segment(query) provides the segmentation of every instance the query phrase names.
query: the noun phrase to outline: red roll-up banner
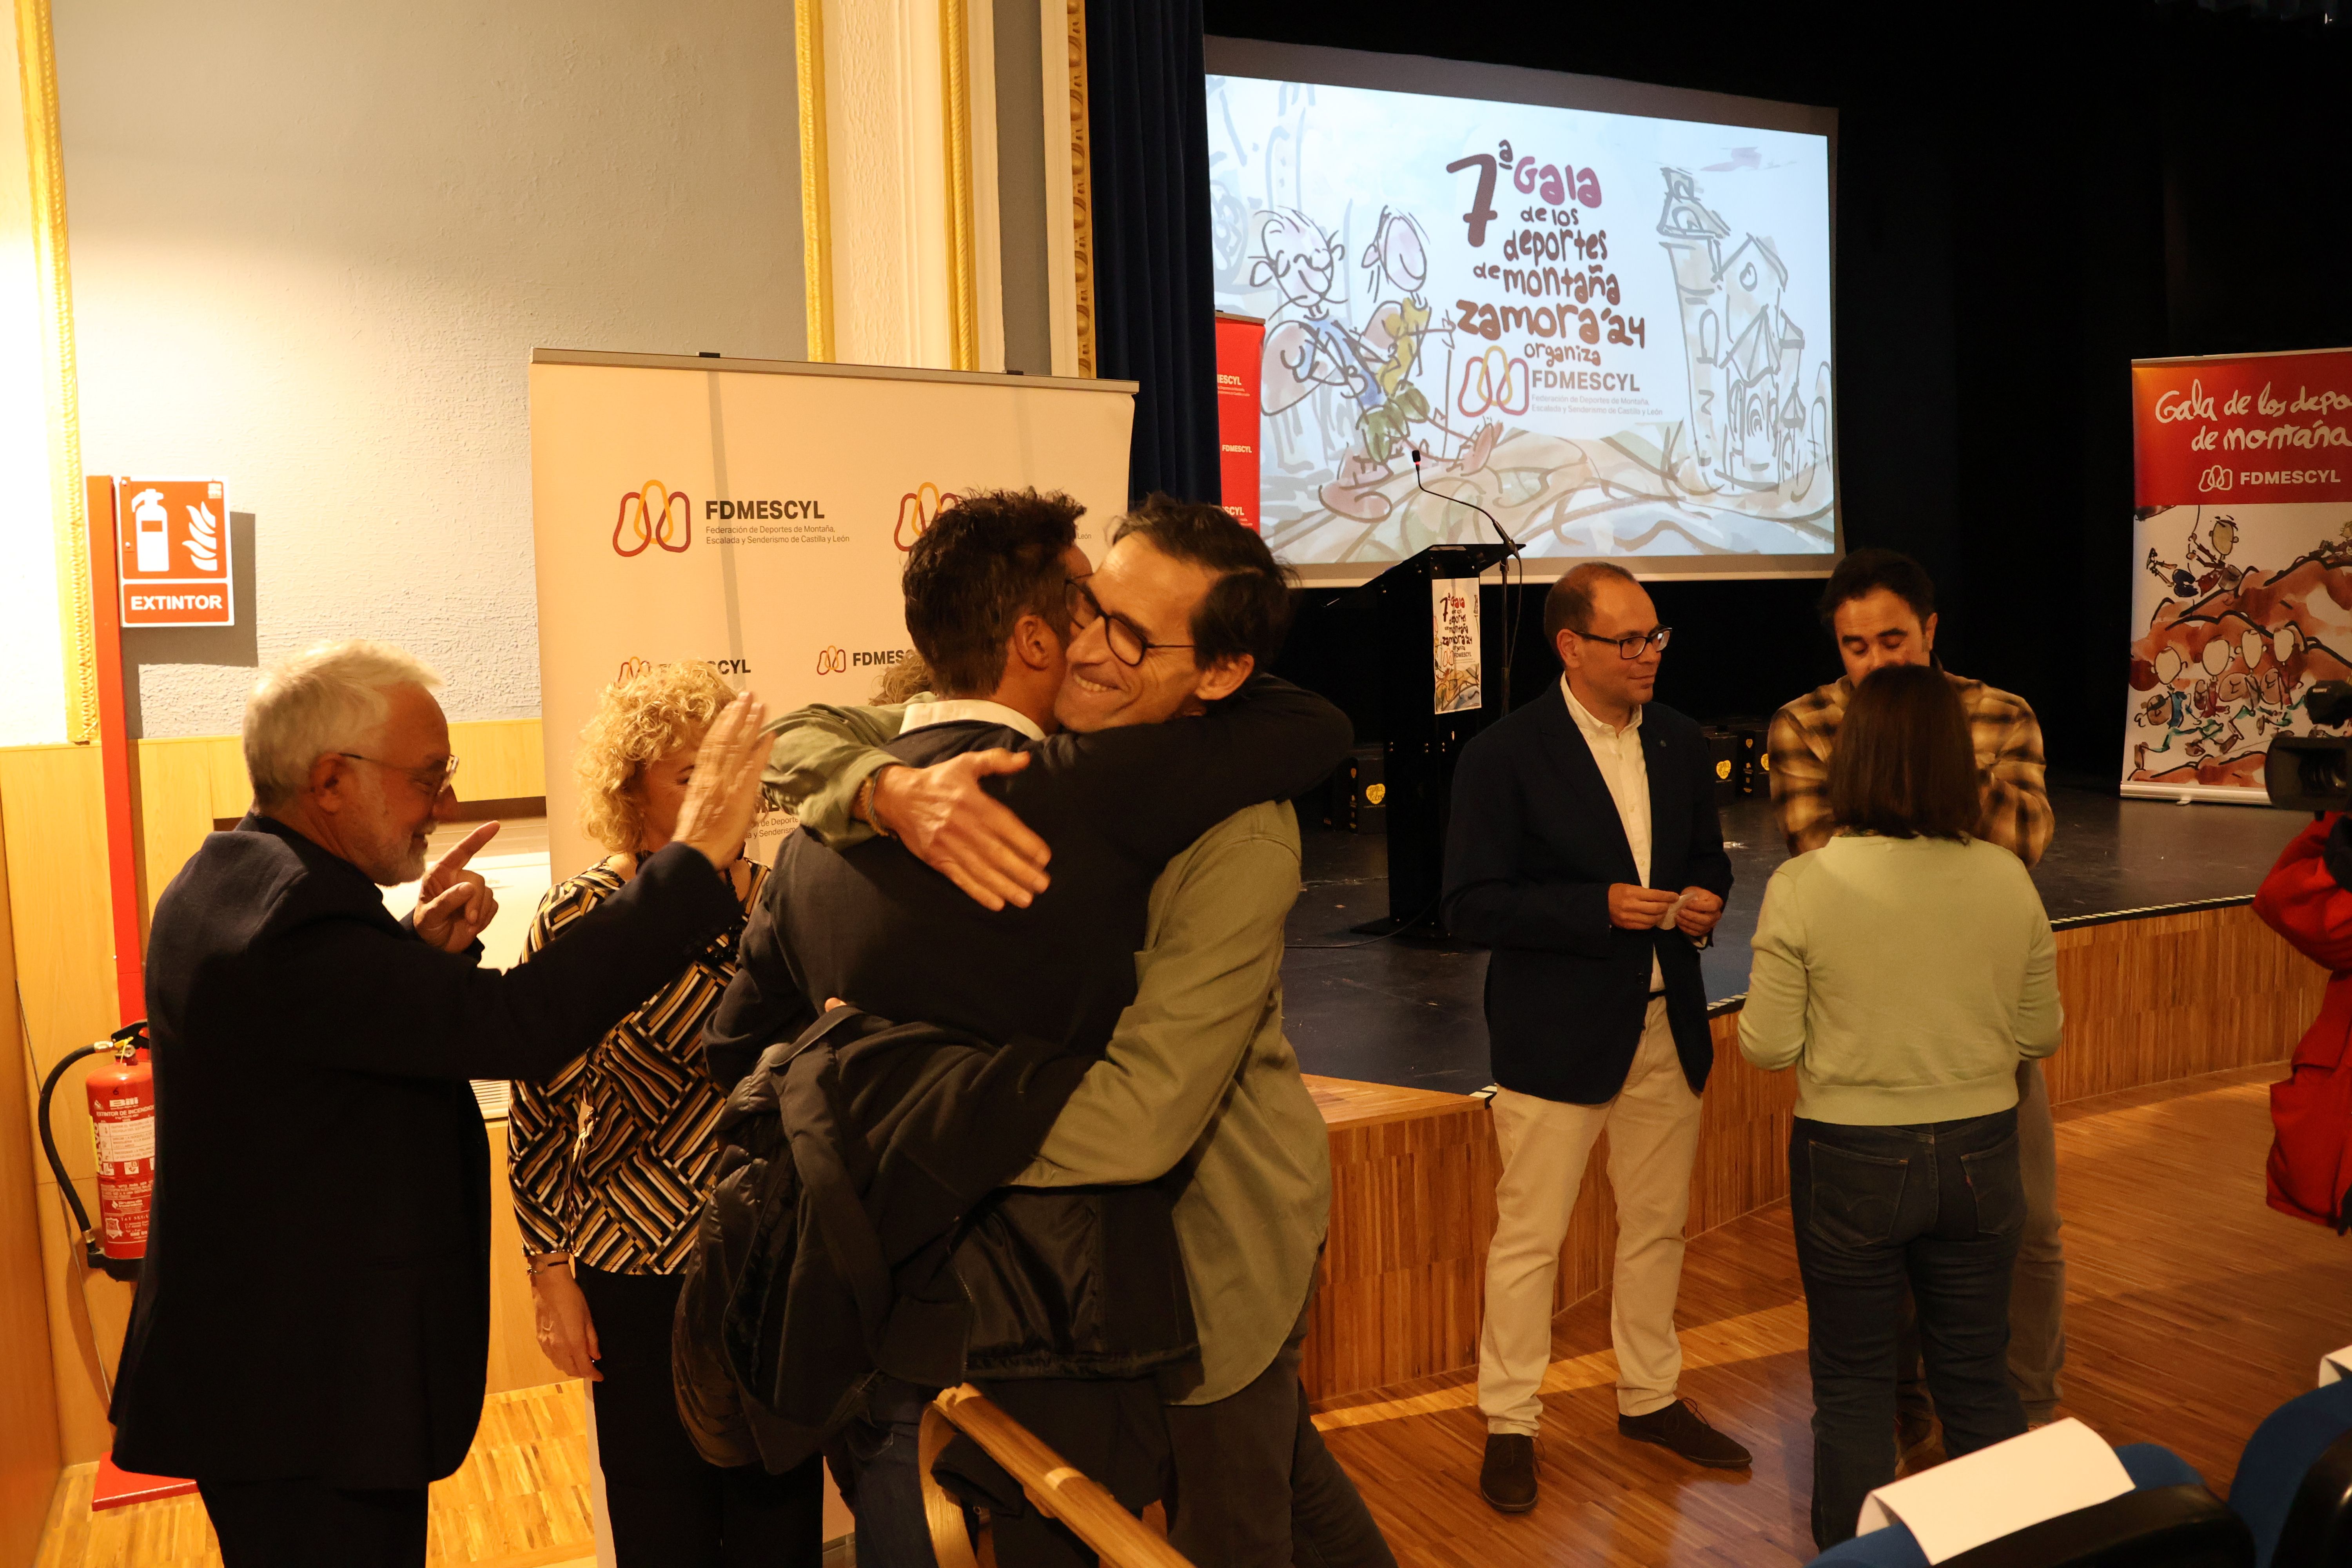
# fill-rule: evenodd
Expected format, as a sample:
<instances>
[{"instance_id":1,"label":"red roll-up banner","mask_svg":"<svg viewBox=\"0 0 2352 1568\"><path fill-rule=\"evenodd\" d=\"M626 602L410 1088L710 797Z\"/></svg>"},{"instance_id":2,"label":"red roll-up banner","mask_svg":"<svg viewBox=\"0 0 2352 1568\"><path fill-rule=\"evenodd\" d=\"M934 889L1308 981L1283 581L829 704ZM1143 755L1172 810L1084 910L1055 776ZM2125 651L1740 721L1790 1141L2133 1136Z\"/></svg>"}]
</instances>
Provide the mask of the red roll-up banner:
<instances>
[{"instance_id":1,"label":"red roll-up banner","mask_svg":"<svg viewBox=\"0 0 2352 1568\"><path fill-rule=\"evenodd\" d=\"M2136 362L2132 366L2135 461L2133 632L2122 790L2126 795L2263 804L2263 766L2273 736L2311 731L2305 699L2315 682L2352 677L2352 349Z\"/></svg>"},{"instance_id":2,"label":"red roll-up banner","mask_svg":"<svg viewBox=\"0 0 2352 1568\"><path fill-rule=\"evenodd\" d=\"M1225 509L1252 530L1260 530L1260 395L1265 329L1263 320L1219 312L1215 318L1218 427L1221 449L1222 500Z\"/></svg>"}]
</instances>

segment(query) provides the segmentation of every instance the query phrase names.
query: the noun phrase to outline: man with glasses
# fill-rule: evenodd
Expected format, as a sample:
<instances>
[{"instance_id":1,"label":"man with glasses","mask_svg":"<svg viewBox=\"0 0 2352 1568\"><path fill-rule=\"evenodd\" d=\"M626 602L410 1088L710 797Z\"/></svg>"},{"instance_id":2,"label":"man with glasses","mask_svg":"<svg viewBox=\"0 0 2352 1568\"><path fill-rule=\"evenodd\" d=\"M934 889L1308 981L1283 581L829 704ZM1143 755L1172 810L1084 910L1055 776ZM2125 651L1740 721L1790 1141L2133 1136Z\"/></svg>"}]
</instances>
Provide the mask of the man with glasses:
<instances>
[{"instance_id":1,"label":"man with glasses","mask_svg":"<svg viewBox=\"0 0 2352 1568\"><path fill-rule=\"evenodd\" d=\"M1789 850L1794 856L1821 847L1837 830L1829 807L1828 769L1854 687L1875 668L1895 664L1937 664L1935 584L1916 561L1895 552L1873 549L1851 552L1832 573L1821 599L1820 617L1835 638L1845 675L1781 707L1769 726L1768 750L1772 804ZM2008 1370L2032 1426L2056 1419L2064 1355L2065 1267L2058 1207L2054 1126L2042 1063L2028 1058L2018 1065L2018 1133L2027 1214L2012 1278ZM2042 737L2034 710L2021 696L1947 672L1967 714L1977 759L1982 814L1975 834L2013 852L2031 868L2051 843L2055 821L2046 788ZM1916 1313L1906 1294L1897 1334L1897 1456L1906 1470L1926 1454L1935 1435L1933 1406L1923 1374Z\"/></svg>"},{"instance_id":2,"label":"man with glasses","mask_svg":"<svg viewBox=\"0 0 2352 1568\"><path fill-rule=\"evenodd\" d=\"M114 1390L115 1455L129 1468L194 1479L231 1568L318 1563L423 1568L427 1550L427 1486L460 1467L476 1430L486 1382L489 1278L488 1149L468 1079L541 1077L577 1056L740 918L726 876L759 804L761 711L746 698L721 713L701 748L673 842L538 962L509 973L478 963L497 900L467 860L497 828L478 827L426 872L427 836L455 810L449 737L431 670L396 647L353 640L320 646L267 672L247 705L242 742L255 804L235 830L209 836L157 901L145 970L158 1099L156 1209ZM395 921L378 889L422 879L414 915Z\"/></svg>"},{"instance_id":3,"label":"man with glasses","mask_svg":"<svg viewBox=\"0 0 2352 1568\"><path fill-rule=\"evenodd\" d=\"M968 1347L969 1374L1068 1459L1134 1506L1155 1493L1128 1489L1150 1426L1174 1476L1170 1533L1195 1562L1287 1565L1298 1515L1331 1564L1392 1563L1360 1500L1307 1420L1297 1359L1328 1206L1328 1135L1282 1035L1278 982L1283 922L1298 885L1298 840L1286 797L1337 764L1352 733L1336 709L1255 673L1278 649L1289 616L1287 584L1262 541L1215 509L1154 499L1122 521L1097 571L1071 547L1076 506L1054 497L980 495L944 510L908 562L908 626L946 698L898 709L810 709L783 721L769 776L805 829L789 841L709 1047L716 1073L835 996L889 1017L954 1025L990 1039L1047 1037L1099 1058L1061 1106L1026 1170L1007 1172L1018 1204L1120 1202L1170 1217L1199 1337L1199 1368L1140 1393L1183 1403L1135 1426L1136 1444L1108 1448L1074 1421L1084 1393L1063 1378L1014 1377L984 1343ZM914 1469L919 1417L931 1388L886 1379L851 1435L861 1560L891 1568L930 1562ZM1058 1529L997 1515L999 1561L1055 1561ZM950 584L1024 584L1019 616ZM797 1007L760 1009L751 992L772 986L806 998Z\"/></svg>"},{"instance_id":4,"label":"man with glasses","mask_svg":"<svg viewBox=\"0 0 2352 1568\"><path fill-rule=\"evenodd\" d=\"M1636 579L1612 563L1587 563L1561 576L1546 597L1545 626L1564 668L1560 685L1497 721L1464 748L1454 783L1442 912L1454 934L1491 949L1485 1003L1496 1088L1491 1104L1503 1163L1480 1347L1479 1405L1489 1427L1479 1489L1496 1510L1524 1512L1538 1500L1535 1453L1559 1254L1593 1142L1607 1130L1618 1231L1611 1310L1621 1434L1713 1468L1746 1468L1748 1450L1707 1423L1677 1392L1682 1356L1674 1321L1703 1090L1714 1058L1697 952L1719 921L1733 876L1720 837L1706 744L1694 721L1651 699L1669 634Z\"/></svg>"}]
</instances>

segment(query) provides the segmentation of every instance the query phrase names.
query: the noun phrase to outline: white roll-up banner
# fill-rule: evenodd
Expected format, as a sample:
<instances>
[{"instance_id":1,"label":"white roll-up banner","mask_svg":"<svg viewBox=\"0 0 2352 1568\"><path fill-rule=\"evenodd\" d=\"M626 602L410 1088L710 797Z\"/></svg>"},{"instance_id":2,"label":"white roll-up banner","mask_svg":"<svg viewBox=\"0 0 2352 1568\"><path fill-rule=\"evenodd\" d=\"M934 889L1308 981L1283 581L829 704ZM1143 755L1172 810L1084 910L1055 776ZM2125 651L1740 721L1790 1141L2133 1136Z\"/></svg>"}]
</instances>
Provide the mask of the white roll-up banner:
<instances>
[{"instance_id":1,"label":"white roll-up banner","mask_svg":"<svg viewBox=\"0 0 2352 1568\"><path fill-rule=\"evenodd\" d=\"M1078 544L1098 561L1105 530L1126 504L1134 383L540 349L530 371L533 509L551 872L560 880L604 855L579 831L572 758L577 737L608 684L644 664L702 658L762 697L772 714L810 702L864 702L889 667L910 653L899 583L905 554L947 498L978 489L1028 487L1064 491L1086 506Z\"/></svg>"}]
</instances>

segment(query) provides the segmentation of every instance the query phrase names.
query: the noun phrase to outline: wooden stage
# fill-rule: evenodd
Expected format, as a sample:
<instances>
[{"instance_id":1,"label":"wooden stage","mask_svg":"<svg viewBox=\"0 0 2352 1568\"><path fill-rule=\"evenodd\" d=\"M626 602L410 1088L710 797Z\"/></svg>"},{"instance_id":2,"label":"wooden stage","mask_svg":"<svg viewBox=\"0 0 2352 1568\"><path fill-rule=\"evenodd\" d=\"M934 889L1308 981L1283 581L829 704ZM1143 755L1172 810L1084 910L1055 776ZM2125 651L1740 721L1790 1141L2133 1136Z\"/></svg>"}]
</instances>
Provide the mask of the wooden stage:
<instances>
[{"instance_id":1,"label":"wooden stage","mask_svg":"<svg viewBox=\"0 0 2352 1568\"><path fill-rule=\"evenodd\" d=\"M1687 1394L1758 1453L1752 1475L1704 1472L1616 1436L1605 1287L1612 1240L1602 1160L1596 1154L1565 1252L1541 1447L1543 1500L1532 1514L1508 1519L1486 1508L1474 1489L1484 1431L1472 1388L1484 1248L1491 1231L1496 1157L1485 1104L1476 1098L1322 1079L1310 1079L1330 1125L1336 1177L1331 1237L1306 1370L1321 1424L1406 1564L1790 1564L1811 1557L1804 1520L1811 1481L1804 1313L1783 1197L1792 1079L1749 1069L1736 1051L1737 1005L1718 1010L1682 1301ZM2162 1440L2224 1489L2240 1445L2263 1413L2310 1384L2320 1354L2352 1341L2352 1242L2263 1206L2262 1163L2270 1140L2264 1088L2316 1007L2326 974L2292 952L2240 905L2067 925L2057 940L2067 1039L2047 1068L2058 1110L2061 1193L2070 1269L2066 1407L2114 1441ZM434 1489L433 1563L510 1568L578 1563L588 1556L587 1465L578 1384L544 1383L518 1271L494 1288L493 1400L466 1469ZM69 1470L56 1503L39 1568L194 1568L219 1559L194 1498L89 1515L87 1474Z\"/></svg>"},{"instance_id":2,"label":"wooden stage","mask_svg":"<svg viewBox=\"0 0 2352 1568\"><path fill-rule=\"evenodd\" d=\"M1331 1130L1335 1185L1329 1239L1303 1372L1318 1410L1368 1393L1474 1366L1497 1158L1487 1110L1478 1097L1310 1078ZM2181 912L2066 922L2057 935L2059 980L2067 1018L2063 1046L2044 1066L2054 1105L2285 1058L2318 1007L2326 973L2294 952L2240 902ZM1714 1010L1715 1068L1707 1085L1688 1234L1696 1239L1787 1196L1786 1146L1795 1098L1794 1074L1763 1074L1739 1057L1736 1000ZM1564 1251L1555 1306L1562 1311L1605 1288L1615 1239L1603 1142L1593 1153Z\"/></svg>"}]
</instances>

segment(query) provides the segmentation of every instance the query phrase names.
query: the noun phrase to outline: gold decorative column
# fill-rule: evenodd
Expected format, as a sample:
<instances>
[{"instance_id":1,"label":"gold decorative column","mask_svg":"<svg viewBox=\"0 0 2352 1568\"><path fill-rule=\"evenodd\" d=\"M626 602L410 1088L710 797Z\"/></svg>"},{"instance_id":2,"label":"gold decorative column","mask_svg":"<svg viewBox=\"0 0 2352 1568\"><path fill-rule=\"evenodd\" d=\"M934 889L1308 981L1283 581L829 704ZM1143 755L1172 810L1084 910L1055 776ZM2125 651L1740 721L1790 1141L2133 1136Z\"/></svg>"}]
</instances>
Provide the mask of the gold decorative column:
<instances>
[{"instance_id":1,"label":"gold decorative column","mask_svg":"<svg viewBox=\"0 0 2352 1568\"><path fill-rule=\"evenodd\" d=\"M969 26L966 0L940 0L947 215L950 368L968 371L980 369L977 289L977 269L971 115Z\"/></svg>"},{"instance_id":2,"label":"gold decorative column","mask_svg":"<svg viewBox=\"0 0 2352 1568\"><path fill-rule=\"evenodd\" d=\"M47 411L50 500L65 674L68 737L76 744L93 743L98 734L98 689L89 567L86 553L86 511L79 446L78 388L67 223L67 205L49 0L13 0L31 190L31 234L39 294Z\"/></svg>"},{"instance_id":3,"label":"gold decorative column","mask_svg":"<svg viewBox=\"0 0 2352 1568\"><path fill-rule=\"evenodd\" d=\"M1091 180L1085 0L1066 0L1069 73L1070 148L1075 249L1075 302L1077 374L1091 378L1097 374L1097 362L1091 217Z\"/></svg>"},{"instance_id":4,"label":"gold decorative column","mask_svg":"<svg viewBox=\"0 0 2352 1568\"><path fill-rule=\"evenodd\" d=\"M795 43L807 325L806 352L809 361L829 363L835 359L831 208L827 163L823 0L795 0Z\"/></svg>"}]
</instances>

